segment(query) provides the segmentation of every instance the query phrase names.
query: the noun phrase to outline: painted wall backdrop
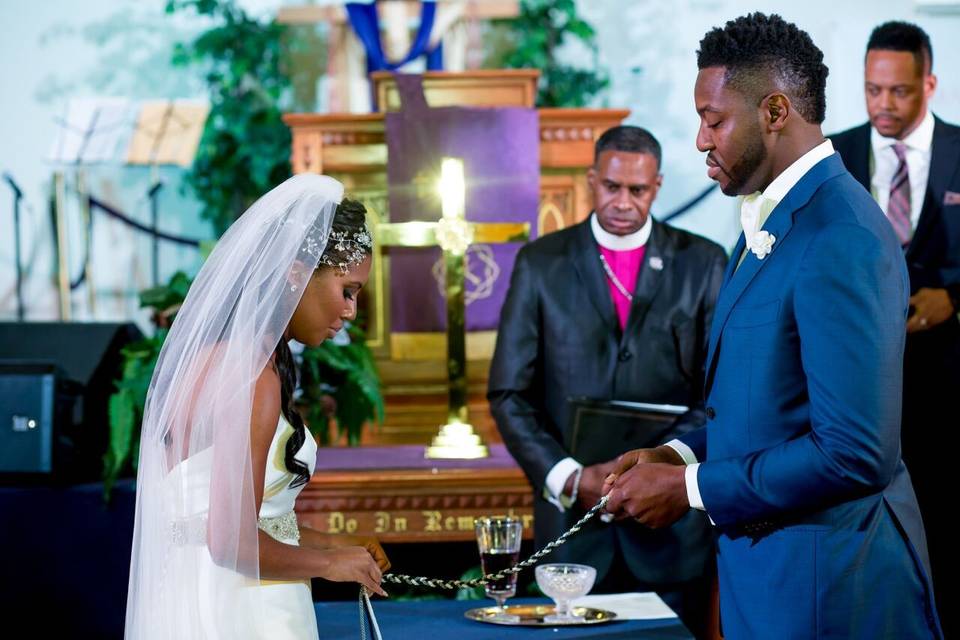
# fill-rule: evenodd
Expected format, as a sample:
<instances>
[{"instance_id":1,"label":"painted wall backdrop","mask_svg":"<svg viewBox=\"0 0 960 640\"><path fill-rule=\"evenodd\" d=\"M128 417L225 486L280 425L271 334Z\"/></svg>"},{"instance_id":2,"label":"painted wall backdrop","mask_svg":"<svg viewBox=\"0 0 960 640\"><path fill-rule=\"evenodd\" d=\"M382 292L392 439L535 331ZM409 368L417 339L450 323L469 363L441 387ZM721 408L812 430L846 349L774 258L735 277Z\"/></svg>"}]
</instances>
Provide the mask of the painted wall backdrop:
<instances>
[{"instance_id":1,"label":"painted wall backdrop","mask_svg":"<svg viewBox=\"0 0 960 640\"><path fill-rule=\"evenodd\" d=\"M163 0L45 0L1 0L0 5L0 97L0 173L8 172L22 188L21 225L27 318L33 320L56 319L58 312L49 196L52 165L46 160L69 98L119 96L134 100L204 98L206 90L198 69L171 66L174 43L189 40L209 25L186 14L165 15ZM805 3L734 0L679 0L672 2L609 0L579 0L579 13L597 29L600 62L610 74L610 88L594 100L594 106L627 107L633 110L628 122L649 128L663 143L665 181L653 213L660 216L677 208L707 186L702 155L693 147L698 119L692 107L696 47L705 30L756 9L778 13L804 27L824 51L830 71L827 90L827 133L865 121L862 91L863 50L871 28L886 19L906 19L920 24L931 36L939 85L932 110L949 121L960 122L960 75L954 71L960 60L960 2L876 0L868 5L851 1L809 0ZM137 310L136 292L152 283L149 239L117 222L95 215L92 254L97 295L96 312L91 314L83 286L75 292L75 318L107 320L134 319L148 330L147 316ZM150 169L111 162L88 168L89 191L146 224L150 213L146 193L153 180ZM165 185L159 198L162 231L198 239L213 238L213 229L198 216L200 206L182 184L183 170L165 166L158 172ZM738 234L737 202L715 192L675 223L732 247ZM0 184L0 319L16 317L12 192L5 183ZM161 280L180 268L194 273L201 260L196 250L163 243ZM83 254L78 216L70 212L71 274L78 275ZM285 3L280 0L242 0L240 4L254 15L271 15ZM572 60L591 54L572 45L560 53Z\"/></svg>"}]
</instances>

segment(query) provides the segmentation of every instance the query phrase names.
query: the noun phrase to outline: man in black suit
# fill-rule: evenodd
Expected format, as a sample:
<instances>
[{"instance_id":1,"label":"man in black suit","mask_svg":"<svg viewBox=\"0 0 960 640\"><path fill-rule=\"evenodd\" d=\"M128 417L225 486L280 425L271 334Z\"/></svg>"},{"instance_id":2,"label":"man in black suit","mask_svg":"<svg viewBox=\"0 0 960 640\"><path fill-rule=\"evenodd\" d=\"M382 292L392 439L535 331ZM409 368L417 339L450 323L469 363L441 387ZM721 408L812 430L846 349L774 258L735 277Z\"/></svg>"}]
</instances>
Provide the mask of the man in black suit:
<instances>
[{"instance_id":1,"label":"man in black suit","mask_svg":"<svg viewBox=\"0 0 960 640\"><path fill-rule=\"evenodd\" d=\"M947 445L957 424L955 398L960 389L960 139L960 128L941 121L927 107L937 85L932 70L932 49L927 34L913 23L889 22L875 28L868 43L865 66L865 92L869 122L831 137L849 172L873 194L902 241L911 282L911 310L906 337L902 434L903 458L912 477L925 525L941 620L946 637L950 637L956 616L944 600L950 568L955 565L955 546L948 538L947 512L952 506L954 478L943 461L932 455L933 448Z\"/></svg>"},{"instance_id":2,"label":"man in black suit","mask_svg":"<svg viewBox=\"0 0 960 640\"><path fill-rule=\"evenodd\" d=\"M598 501L603 482L621 451L611 451L609 462L584 467L568 454L570 397L700 406L676 422L666 441L702 424L703 367L712 315L727 259L724 249L711 241L653 220L649 213L661 183L659 142L645 129L621 126L605 132L596 143L594 166L588 172L595 210L586 221L540 238L519 251L501 318L496 349L490 371L488 397L492 413L507 446L525 472L535 491L535 535L538 548L562 533ZM694 632L702 628L706 588L712 565L712 534L702 513L692 512L672 528L654 531L629 521L605 523L595 519L554 553L550 561L582 562L596 567L600 591L658 590Z\"/></svg>"}]
</instances>

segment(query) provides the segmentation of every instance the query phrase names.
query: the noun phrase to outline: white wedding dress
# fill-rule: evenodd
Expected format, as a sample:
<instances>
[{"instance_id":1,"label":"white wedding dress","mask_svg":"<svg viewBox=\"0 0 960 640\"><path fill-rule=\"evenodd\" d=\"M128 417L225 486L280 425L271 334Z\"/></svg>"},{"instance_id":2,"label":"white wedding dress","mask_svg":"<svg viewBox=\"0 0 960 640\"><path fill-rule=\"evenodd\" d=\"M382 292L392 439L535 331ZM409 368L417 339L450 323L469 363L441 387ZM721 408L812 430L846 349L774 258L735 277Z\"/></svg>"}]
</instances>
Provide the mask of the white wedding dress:
<instances>
[{"instance_id":1,"label":"white wedding dress","mask_svg":"<svg viewBox=\"0 0 960 640\"><path fill-rule=\"evenodd\" d=\"M276 639L317 640L318 632L308 581L259 580L259 528L295 545L298 531L292 509L300 488L289 488L294 477L282 462L293 427L280 419L269 450L262 504L256 505L251 463L250 430L256 385L283 337L314 273L323 260L344 186L330 177L302 173L287 180L257 200L224 233L198 273L166 337L150 383L143 415L137 473L137 501L131 557L125 632L127 640L247 640ZM315 445L309 436L296 456L313 470Z\"/></svg>"},{"instance_id":2,"label":"white wedding dress","mask_svg":"<svg viewBox=\"0 0 960 640\"><path fill-rule=\"evenodd\" d=\"M273 640L318 640L318 630L309 580L253 580L239 576L215 564L206 543L206 512L189 508L174 528L174 536L181 538L170 561L190 563L198 570L199 580L197 590L174 588L163 592L176 594L169 602L157 607L154 613L167 618L159 627L169 627L174 620L184 620L173 637L227 640L210 613L218 607L249 607L254 611L255 637ZM296 499L303 487L289 487L295 475L287 469L284 461L286 444L294 431L292 426L281 416L268 453L262 502L259 513L261 529L283 543L297 545L296 521L293 509ZM179 464L168 476L170 495L188 496L187 503L205 509L209 502L209 484L212 466L212 448L208 448ZM315 468L317 445L309 433L295 457L307 465L312 475ZM216 592L207 586L236 583L238 588L233 602L223 602L231 595ZM198 622L201 629L191 628Z\"/></svg>"}]
</instances>

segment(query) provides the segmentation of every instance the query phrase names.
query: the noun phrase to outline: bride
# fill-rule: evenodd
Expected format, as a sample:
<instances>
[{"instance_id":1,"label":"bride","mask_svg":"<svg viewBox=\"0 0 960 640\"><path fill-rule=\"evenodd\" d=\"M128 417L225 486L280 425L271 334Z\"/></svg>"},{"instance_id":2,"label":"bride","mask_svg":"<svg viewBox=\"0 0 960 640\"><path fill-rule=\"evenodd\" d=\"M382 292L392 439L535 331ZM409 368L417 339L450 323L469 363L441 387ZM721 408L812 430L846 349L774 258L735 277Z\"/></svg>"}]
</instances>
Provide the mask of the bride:
<instances>
[{"instance_id":1,"label":"bride","mask_svg":"<svg viewBox=\"0 0 960 640\"><path fill-rule=\"evenodd\" d=\"M310 577L356 583L384 596L379 580L390 563L375 540L341 539L298 526L293 509L295 499L314 471L316 446L291 401L296 379L288 339L317 346L356 315L356 298L369 274L372 245L362 204L342 199L343 185L327 176L296 175L262 197L225 233L196 278L164 344L149 389L142 428L135 526L126 617L127 639L317 639L318 629L310 592Z\"/></svg>"}]
</instances>

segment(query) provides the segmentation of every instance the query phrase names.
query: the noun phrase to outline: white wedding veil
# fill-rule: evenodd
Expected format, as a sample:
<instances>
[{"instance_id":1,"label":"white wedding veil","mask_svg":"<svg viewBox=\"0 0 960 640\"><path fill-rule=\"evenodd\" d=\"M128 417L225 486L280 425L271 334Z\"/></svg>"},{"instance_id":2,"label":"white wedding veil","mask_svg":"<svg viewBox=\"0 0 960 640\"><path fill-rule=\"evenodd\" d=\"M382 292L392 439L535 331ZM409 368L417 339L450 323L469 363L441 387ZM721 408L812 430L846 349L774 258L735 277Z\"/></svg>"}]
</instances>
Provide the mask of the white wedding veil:
<instances>
[{"instance_id":1,"label":"white wedding veil","mask_svg":"<svg viewBox=\"0 0 960 640\"><path fill-rule=\"evenodd\" d=\"M198 274L174 322L160 354L149 389L143 421L138 472L136 514L126 615L126 638L166 639L221 638L233 640L254 637L258 612L259 561L257 523L250 445L250 428L254 386L281 338L325 247L344 187L333 178L305 173L291 178L256 201L224 234Z\"/></svg>"}]
</instances>

